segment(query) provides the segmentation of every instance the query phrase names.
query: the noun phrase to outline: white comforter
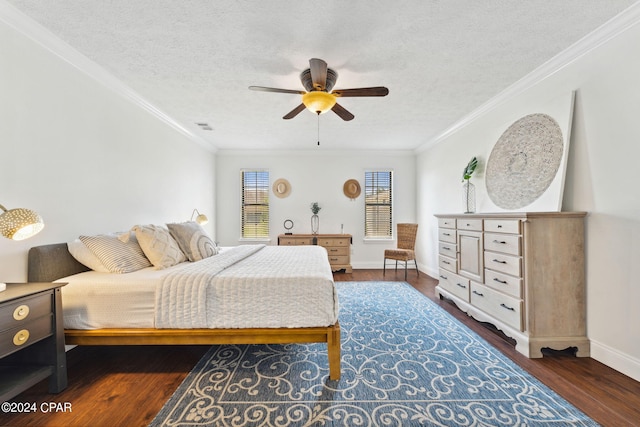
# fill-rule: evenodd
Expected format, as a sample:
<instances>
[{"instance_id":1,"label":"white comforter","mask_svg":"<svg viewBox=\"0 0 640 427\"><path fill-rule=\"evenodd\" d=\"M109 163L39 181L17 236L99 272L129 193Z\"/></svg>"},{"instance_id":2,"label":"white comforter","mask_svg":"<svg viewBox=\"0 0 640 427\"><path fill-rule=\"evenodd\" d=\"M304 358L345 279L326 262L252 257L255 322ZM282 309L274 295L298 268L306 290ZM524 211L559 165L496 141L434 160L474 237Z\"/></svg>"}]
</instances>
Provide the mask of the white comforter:
<instances>
[{"instance_id":1,"label":"white comforter","mask_svg":"<svg viewBox=\"0 0 640 427\"><path fill-rule=\"evenodd\" d=\"M325 249L321 247L293 247L256 245L230 248L215 256L195 263L183 263L165 270L144 269L133 273L115 274L87 272L58 280L69 284L62 289L65 329L129 328L191 328L308 327L333 325L337 320L338 304L332 276Z\"/></svg>"},{"instance_id":2,"label":"white comforter","mask_svg":"<svg viewBox=\"0 0 640 427\"><path fill-rule=\"evenodd\" d=\"M156 294L156 312L155 323L157 328L259 328L330 326L337 321L337 297L335 293L332 275L324 248L315 246L303 247L278 247L258 245L236 247L173 272L164 278Z\"/></svg>"}]
</instances>

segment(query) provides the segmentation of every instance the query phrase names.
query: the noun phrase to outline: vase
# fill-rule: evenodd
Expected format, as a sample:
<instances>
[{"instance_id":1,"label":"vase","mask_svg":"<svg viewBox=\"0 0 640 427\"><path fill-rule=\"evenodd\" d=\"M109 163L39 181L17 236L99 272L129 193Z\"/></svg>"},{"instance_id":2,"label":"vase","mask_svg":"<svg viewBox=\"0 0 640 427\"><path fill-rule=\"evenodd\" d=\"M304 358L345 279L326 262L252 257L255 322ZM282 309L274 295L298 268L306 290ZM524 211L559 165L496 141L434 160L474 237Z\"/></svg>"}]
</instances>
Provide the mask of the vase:
<instances>
[{"instance_id":1,"label":"vase","mask_svg":"<svg viewBox=\"0 0 640 427\"><path fill-rule=\"evenodd\" d=\"M311 226L312 234L317 234L319 229L319 216L315 214L311 216Z\"/></svg>"},{"instance_id":2,"label":"vase","mask_svg":"<svg viewBox=\"0 0 640 427\"><path fill-rule=\"evenodd\" d=\"M475 213L476 207L476 201L475 186L467 180L463 184L462 188L463 190L462 196L463 200L464 213Z\"/></svg>"}]
</instances>

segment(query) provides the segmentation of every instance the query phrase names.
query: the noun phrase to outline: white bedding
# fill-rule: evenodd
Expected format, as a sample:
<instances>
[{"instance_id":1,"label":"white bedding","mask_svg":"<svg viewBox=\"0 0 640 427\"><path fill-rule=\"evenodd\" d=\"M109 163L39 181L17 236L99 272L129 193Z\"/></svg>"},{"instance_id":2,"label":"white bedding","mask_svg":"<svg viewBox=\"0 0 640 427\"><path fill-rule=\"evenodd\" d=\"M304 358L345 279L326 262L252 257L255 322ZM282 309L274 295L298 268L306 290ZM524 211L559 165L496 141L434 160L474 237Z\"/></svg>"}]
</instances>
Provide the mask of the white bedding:
<instances>
[{"instance_id":1,"label":"white bedding","mask_svg":"<svg viewBox=\"0 0 640 427\"><path fill-rule=\"evenodd\" d=\"M91 271L63 278L57 281L69 283L62 290L65 329L130 328L153 328L158 327L187 328L198 327L221 328L330 326L337 321L338 305L331 271L324 248L315 246L302 247L260 246L244 260L238 253L253 251L244 246L228 249L218 255L193 263L186 262L163 270L149 268L126 274L99 273ZM196 295L195 299L184 300L188 294ZM217 269L217 274L210 274Z\"/></svg>"}]
</instances>

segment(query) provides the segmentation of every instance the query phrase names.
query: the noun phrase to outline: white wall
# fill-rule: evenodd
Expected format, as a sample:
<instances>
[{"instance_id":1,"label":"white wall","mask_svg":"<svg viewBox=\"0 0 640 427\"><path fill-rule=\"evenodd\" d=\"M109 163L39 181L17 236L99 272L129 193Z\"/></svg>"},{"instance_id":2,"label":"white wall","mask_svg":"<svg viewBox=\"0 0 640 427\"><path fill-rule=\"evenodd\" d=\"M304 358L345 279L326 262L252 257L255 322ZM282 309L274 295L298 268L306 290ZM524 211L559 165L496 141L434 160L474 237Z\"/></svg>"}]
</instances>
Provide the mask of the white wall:
<instances>
[{"instance_id":1,"label":"white wall","mask_svg":"<svg viewBox=\"0 0 640 427\"><path fill-rule=\"evenodd\" d=\"M636 7L603 31L585 41L593 49L575 54L571 63L559 65L545 73L536 82L528 82L508 91L488 108L445 135L417 156L417 217L422 227L419 239L419 261L431 275L437 275L437 241L435 213L461 212L460 172L472 156L479 155L485 162L500 133L515 119L536 111L551 98L575 90L576 99L563 206L564 211L589 211L586 228L587 318L592 357L640 381L640 312L637 308L640 297L640 194L637 187L640 152L640 58L637 54L637 47L640 43L640 8ZM480 172L471 179L481 184L484 177ZM483 185L479 185L479 198L487 197Z\"/></svg>"},{"instance_id":2,"label":"white wall","mask_svg":"<svg viewBox=\"0 0 640 427\"><path fill-rule=\"evenodd\" d=\"M277 235L285 232L282 223L289 218L295 223L292 233L311 233L310 218L312 214L309 207L315 200L321 205L319 233L340 233L342 223L345 233L353 235L352 264L353 268L382 268L384 248L395 247L395 241L377 242L364 242L364 170L377 169L393 169L394 222L413 222L415 210L415 157L413 153L404 151L388 152L328 152L319 150L299 152L229 152L221 151L217 153L216 177L218 202L216 215L217 237L222 245L236 245L240 243L241 229L241 192L240 171L244 168L263 168L269 170L271 183L280 178L286 178L292 186L291 194L286 198L279 198L270 193L270 230L271 244L277 244ZM358 179L363 193L353 202L342 193L345 180Z\"/></svg>"},{"instance_id":3,"label":"white wall","mask_svg":"<svg viewBox=\"0 0 640 427\"><path fill-rule=\"evenodd\" d=\"M16 19L0 10L0 147L0 203L9 208L26 207L37 211L45 219L45 229L35 237L19 242L0 238L0 281L17 282L26 280L26 252L30 246L68 241L82 234L125 230L137 223L159 223L188 220L194 207L211 216L215 208L214 168L215 154L194 142L186 135L129 99L108 88L60 57L66 52L53 52L26 36Z\"/></svg>"}]
</instances>

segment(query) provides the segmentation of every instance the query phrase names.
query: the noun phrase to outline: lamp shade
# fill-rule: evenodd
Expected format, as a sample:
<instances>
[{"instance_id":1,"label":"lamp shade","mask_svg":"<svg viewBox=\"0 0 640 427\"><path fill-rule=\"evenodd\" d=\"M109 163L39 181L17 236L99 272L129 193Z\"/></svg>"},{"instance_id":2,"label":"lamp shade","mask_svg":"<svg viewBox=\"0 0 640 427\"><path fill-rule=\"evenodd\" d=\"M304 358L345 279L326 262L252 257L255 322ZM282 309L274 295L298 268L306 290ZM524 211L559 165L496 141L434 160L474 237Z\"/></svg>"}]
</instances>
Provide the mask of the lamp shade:
<instances>
[{"instance_id":1,"label":"lamp shade","mask_svg":"<svg viewBox=\"0 0 640 427\"><path fill-rule=\"evenodd\" d=\"M321 114L326 112L330 110L336 103L336 97L329 93L321 91L313 91L305 93L302 97L302 101L306 108L315 113Z\"/></svg>"},{"instance_id":2,"label":"lamp shade","mask_svg":"<svg viewBox=\"0 0 640 427\"><path fill-rule=\"evenodd\" d=\"M0 216L0 234L7 238L14 240L23 240L33 236L41 231L44 227L44 223L42 217L38 214L30 209L20 208L8 210L0 204L0 208L4 211Z\"/></svg>"},{"instance_id":3,"label":"lamp shade","mask_svg":"<svg viewBox=\"0 0 640 427\"><path fill-rule=\"evenodd\" d=\"M208 219L206 215L202 214L201 215L197 209L194 209L193 214L192 212L191 220L193 220L195 214L196 215L197 214L196 219L195 217L195 222L201 225L208 223Z\"/></svg>"}]
</instances>

